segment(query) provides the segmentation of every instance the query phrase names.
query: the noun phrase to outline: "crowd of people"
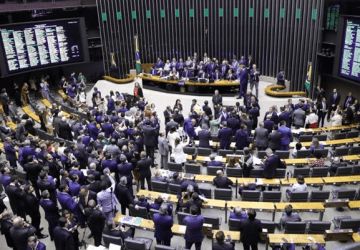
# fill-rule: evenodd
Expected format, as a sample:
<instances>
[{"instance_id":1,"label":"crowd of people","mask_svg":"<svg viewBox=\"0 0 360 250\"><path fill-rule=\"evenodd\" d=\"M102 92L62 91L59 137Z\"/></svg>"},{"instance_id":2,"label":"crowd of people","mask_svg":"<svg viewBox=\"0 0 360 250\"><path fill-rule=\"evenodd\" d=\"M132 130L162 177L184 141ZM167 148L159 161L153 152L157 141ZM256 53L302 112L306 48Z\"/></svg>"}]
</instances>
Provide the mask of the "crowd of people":
<instances>
[{"instance_id":1,"label":"crowd of people","mask_svg":"<svg viewBox=\"0 0 360 250\"><path fill-rule=\"evenodd\" d=\"M238 161L231 159L226 168L243 168L243 176L247 177L254 166L252 153L254 149L267 151L262 164L264 178L274 178L276 169L285 167L278 156L273 153L277 150L289 150L289 145L297 134L293 131L306 127L313 128L324 125L324 113L333 121L334 126L356 121L358 107L353 109L357 102L350 92L343 106L339 106L340 96L335 89L326 103L325 92L319 87L315 100L305 99L293 104L291 99L279 109L272 105L261 120L258 98L249 89L243 96L243 103L237 102L232 106L224 106L219 92L215 90L211 108L206 100L202 106L194 98L189 112L183 110L180 98L163 112L165 129L161 130L159 114L156 105L147 103L140 85L136 82L133 96L111 91L106 97L95 87L92 106L88 105L88 119L81 119L76 116L65 117L56 105L46 110L47 114L43 120L42 128L64 140L58 143L51 141L41 141L35 136L34 121L24 115L15 133L1 123L0 128L5 137L3 151L9 164L2 164L1 181L11 206L6 210L4 203L0 201L1 213L1 233L5 235L7 245L19 250L43 244L38 240L46 237L40 227L40 206L44 211L50 237L54 242L56 250L73 250L83 245L77 228L89 226L96 247L100 245L103 233L124 239L134 236L135 228L125 229L123 225L117 226L113 220L119 203L123 215L131 205L136 209L144 208L160 210L153 218L155 225L155 237L158 244L171 245L173 214L182 209L192 215L183 219L186 226L185 245L188 250L193 244L200 250L204 235L202 228L205 219L201 214L201 205L206 199L193 179L181 179L178 172L165 178L159 168L168 169L168 162L185 163L188 157L184 152L184 147L195 147L195 140L199 140L199 147L211 149L210 140L219 140L218 149L229 149L234 136L236 149L244 151L244 156ZM239 228L244 249L257 249L258 237L261 227L254 210L244 211L237 206L231 211L230 218L238 218L243 221ZM176 209L166 200L158 196L151 205L144 195L135 200L133 184L138 189L151 189L151 180L179 184L178 201ZM60 88L66 88L67 94L73 99L78 96L80 103L85 78L79 74L79 84L73 73L70 80L63 79ZM219 170L213 182L217 188L231 188L232 182ZM214 249L234 249L233 245L224 242L224 232L218 232ZM288 206L279 224L299 218ZM301 176L298 181L287 193L307 189ZM23 181L16 175L10 175L10 168L26 171L26 177ZM222 162L217 161L214 154L206 166L222 166ZM257 188L253 183L244 183L238 191ZM317 159L311 166L322 166L324 158L314 153ZM343 113L347 116L338 124L336 116ZM315 139L312 150L322 147ZM154 158L157 149L161 159ZM164 67L159 61L154 68ZM31 224L26 222L27 216L31 217ZM4 102L0 94L3 107L10 101ZM302 150L301 144L296 146L296 150ZM310 249L317 249L318 245L313 244ZM349 110L355 110L352 118ZM341 164L338 158L333 164Z\"/></svg>"}]
</instances>

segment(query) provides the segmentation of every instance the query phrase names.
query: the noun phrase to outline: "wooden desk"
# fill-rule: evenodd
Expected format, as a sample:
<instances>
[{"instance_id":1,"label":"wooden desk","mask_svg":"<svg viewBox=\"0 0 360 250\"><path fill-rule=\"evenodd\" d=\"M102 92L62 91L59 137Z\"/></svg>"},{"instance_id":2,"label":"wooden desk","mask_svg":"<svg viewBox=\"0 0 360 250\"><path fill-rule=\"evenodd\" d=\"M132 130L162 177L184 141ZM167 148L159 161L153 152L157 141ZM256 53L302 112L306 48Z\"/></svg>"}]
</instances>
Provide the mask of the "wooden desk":
<instances>
[{"instance_id":1,"label":"wooden desk","mask_svg":"<svg viewBox=\"0 0 360 250\"><path fill-rule=\"evenodd\" d=\"M360 201L349 201L349 203L347 204L350 210L359 210L360 208Z\"/></svg>"},{"instance_id":2,"label":"wooden desk","mask_svg":"<svg viewBox=\"0 0 360 250\"><path fill-rule=\"evenodd\" d=\"M319 185L323 185L324 183L323 179L319 177L312 177L314 178L309 177L308 178L304 178L307 185L312 184ZM296 178L292 178L286 179L288 178L284 178L280 179L280 181L283 186L289 186L293 184L297 183L297 179Z\"/></svg>"},{"instance_id":3,"label":"wooden desk","mask_svg":"<svg viewBox=\"0 0 360 250\"><path fill-rule=\"evenodd\" d=\"M305 129L305 132L308 133L320 133L326 131L322 128L312 128L310 129Z\"/></svg>"},{"instance_id":4,"label":"wooden desk","mask_svg":"<svg viewBox=\"0 0 360 250\"><path fill-rule=\"evenodd\" d=\"M240 207L244 209L253 209L259 211L273 211L275 210L274 203L270 202L256 202L238 201L227 201L227 204L228 208L233 207Z\"/></svg>"},{"instance_id":5,"label":"wooden desk","mask_svg":"<svg viewBox=\"0 0 360 250\"><path fill-rule=\"evenodd\" d=\"M225 201L223 200L208 199L208 202L203 202L202 205L203 207L214 208L225 208ZM135 195L139 196L143 195L146 197L148 197L149 193L151 196L151 200L153 200L162 195L162 193L158 192L143 190L139 190L139 192ZM176 195L168 194L166 194L170 196L170 202L173 203L177 203L178 201L178 199Z\"/></svg>"},{"instance_id":6,"label":"wooden desk","mask_svg":"<svg viewBox=\"0 0 360 250\"><path fill-rule=\"evenodd\" d=\"M261 185L270 186L280 186L280 180L276 178L270 179L260 178L256 178L259 181L261 179L263 184ZM243 178L238 178L238 181L239 185L246 183L244 182L253 183L259 183L257 182L255 182L255 178L250 178L245 177Z\"/></svg>"},{"instance_id":7,"label":"wooden desk","mask_svg":"<svg viewBox=\"0 0 360 250\"><path fill-rule=\"evenodd\" d=\"M283 240L283 238L287 240L289 244L291 241L291 237L293 240L294 244L299 245L305 245L313 243L308 239L308 237L312 237L318 243L322 245L325 245L325 241L323 237L323 235L317 234L268 234L269 242L269 244L280 244L285 243Z\"/></svg>"},{"instance_id":8,"label":"wooden desk","mask_svg":"<svg viewBox=\"0 0 360 250\"><path fill-rule=\"evenodd\" d=\"M22 109L24 112L25 113L28 115L37 122L40 123L40 119L39 116L34 113L28 106L24 106L23 108L22 106Z\"/></svg>"},{"instance_id":9,"label":"wooden desk","mask_svg":"<svg viewBox=\"0 0 360 250\"><path fill-rule=\"evenodd\" d=\"M193 82L185 81L184 85L203 86L225 86L223 87L230 86L237 86L237 87L241 84L235 81L221 80L220 80L213 83L207 83ZM151 81L167 83L174 84L178 85L179 80L168 80L159 78L159 76L147 76L139 74L139 75L136 76L145 80L149 80Z\"/></svg>"},{"instance_id":10,"label":"wooden desk","mask_svg":"<svg viewBox=\"0 0 360 250\"><path fill-rule=\"evenodd\" d=\"M342 159L345 161L356 161L360 160L360 157L357 155L349 155L345 156L342 156Z\"/></svg>"},{"instance_id":11,"label":"wooden desk","mask_svg":"<svg viewBox=\"0 0 360 250\"><path fill-rule=\"evenodd\" d=\"M352 236L353 241L356 242L360 242L360 238L359 233L353 233Z\"/></svg>"},{"instance_id":12,"label":"wooden desk","mask_svg":"<svg viewBox=\"0 0 360 250\"><path fill-rule=\"evenodd\" d=\"M284 161L286 165L304 165L308 164L308 162L306 158L299 158L297 159L286 159L282 161ZM310 162L312 162L316 160L316 158L310 158Z\"/></svg>"},{"instance_id":13,"label":"wooden desk","mask_svg":"<svg viewBox=\"0 0 360 250\"><path fill-rule=\"evenodd\" d=\"M360 180L360 176L339 176L335 177L322 177L322 180L323 178L325 184L330 185L332 185L338 183L342 183L359 182Z\"/></svg>"},{"instance_id":14,"label":"wooden desk","mask_svg":"<svg viewBox=\"0 0 360 250\"><path fill-rule=\"evenodd\" d=\"M335 140L332 140L326 141L326 145L333 146L338 145L351 144L355 143L355 140L351 138L347 139ZM324 145L325 147L325 144Z\"/></svg>"},{"instance_id":15,"label":"wooden desk","mask_svg":"<svg viewBox=\"0 0 360 250\"><path fill-rule=\"evenodd\" d=\"M206 162L210 161L210 158L205 156L197 156L195 160L198 162ZM192 155L187 155L187 160L192 160ZM226 158L223 157L222 160L223 163L226 163Z\"/></svg>"},{"instance_id":16,"label":"wooden desk","mask_svg":"<svg viewBox=\"0 0 360 250\"><path fill-rule=\"evenodd\" d=\"M319 220L322 221L325 209L325 208L321 202L286 202L282 203L275 203L275 207L277 212L282 211L284 211L286 206L289 205L291 205L294 211L301 211L305 212L307 211L311 212L315 210L316 211L320 211Z\"/></svg>"},{"instance_id":17,"label":"wooden desk","mask_svg":"<svg viewBox=\"0 0 360 250\"><path fill-rule=\"evenodd\" d=\"M211 231L213 232L213 239L217 238L216 237L216 233L219 231L223 231L225 236L225 240L227 240L227 235L229 235L230 236L232 241L240 241L240 235L241 237L240 231L230 231L216 230Z\"/></svg>"}]
</instances>

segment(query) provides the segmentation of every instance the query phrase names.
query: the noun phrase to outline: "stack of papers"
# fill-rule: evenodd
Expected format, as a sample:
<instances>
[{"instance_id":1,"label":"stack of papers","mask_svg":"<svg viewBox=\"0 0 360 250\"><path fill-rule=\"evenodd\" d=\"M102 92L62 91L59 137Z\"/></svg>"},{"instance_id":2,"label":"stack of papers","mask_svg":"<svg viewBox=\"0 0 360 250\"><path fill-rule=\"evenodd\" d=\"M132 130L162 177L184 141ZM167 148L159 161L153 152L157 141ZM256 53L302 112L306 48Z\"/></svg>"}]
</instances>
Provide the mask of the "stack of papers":
<instances>
[{"instance_id":1,"label":"stack of papers","mask_svg":"<svg viewBox=\"0 0 360 250\"><path fill-rule=\"evenodd\" d=\"M132 225L136 226L140 226L141 222L142 222L143 218L139 217L135 217L137 218L133 218L135 219L133 220Z\"/></svg>"},{"instance_id":2,"label":"stack of papers","mask_svg":"<svg viewBox=\"0 0 360 250\"><path fill-rule=\"evenodd\" d=\"M126 224L132 224L135 219L136 218L130 217L124 217L121 219L121 223Z\"/></svg>"},{"instance_id":3,"label":"stack of papers","mask_svg":"<svg viewBox=\"0 0 360 250\"><path fill-rule=\"evenodd\" d=\"M180 225L182 226L179 226L178 232L181 233L185 233L186 229L186 226Z\"/></svg>"},{"instance_id":4,"label":"stack of papers","mask_svg":"<svg viewBox=\"0 0 360 250\"><path fill-rule=\"evenodd\" d=\"M263 164L262 160L257 157L253 156L253 164L256 165L262 165Z\"/></svg>"}]
</instances>

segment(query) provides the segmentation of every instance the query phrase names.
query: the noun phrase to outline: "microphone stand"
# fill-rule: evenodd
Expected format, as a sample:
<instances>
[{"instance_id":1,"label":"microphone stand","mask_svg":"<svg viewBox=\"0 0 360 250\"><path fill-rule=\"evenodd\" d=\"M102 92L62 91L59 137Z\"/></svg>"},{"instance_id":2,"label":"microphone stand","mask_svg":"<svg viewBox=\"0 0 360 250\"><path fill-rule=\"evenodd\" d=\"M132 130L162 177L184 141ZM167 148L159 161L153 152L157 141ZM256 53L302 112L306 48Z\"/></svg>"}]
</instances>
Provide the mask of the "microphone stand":
<instances>
[{"instance_id":1,"label":"microphone stand","mask_svg":"<svg viewBox=\"0 0 360 250\"><path fill-rule=\"evenodd\" d=\"M113 189L111 186L111 198L110 196L111 200L111 212L113 215L114 217L115 215L115 211L113 207Z\"/></svg>"}]
</instances>

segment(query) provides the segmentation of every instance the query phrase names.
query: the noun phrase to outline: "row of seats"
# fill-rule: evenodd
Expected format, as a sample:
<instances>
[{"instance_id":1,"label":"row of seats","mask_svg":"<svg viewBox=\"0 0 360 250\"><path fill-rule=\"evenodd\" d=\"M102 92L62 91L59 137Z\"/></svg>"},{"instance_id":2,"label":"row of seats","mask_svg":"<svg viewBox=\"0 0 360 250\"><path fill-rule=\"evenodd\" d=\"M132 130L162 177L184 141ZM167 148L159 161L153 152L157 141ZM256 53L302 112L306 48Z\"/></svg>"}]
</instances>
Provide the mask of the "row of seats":
<instances>
[{"instance_id":1,"label":"row of seats","mask_svg":"<svg viewBox=\"0 0 360 250\"><path fill-rule=\"evenodd\" d=\"M310 142L315 138L316 138L320 141L326 141L328 136L326 135L328 134L320 134L318 135L300 135L297 139L297 141L302 142ZM355 138L359 137L359 131L350 131L348 132L343 132L335 134L334 136L329 139L333 140L337 140L351 138Z\"/></svg>"}]
</instances>

